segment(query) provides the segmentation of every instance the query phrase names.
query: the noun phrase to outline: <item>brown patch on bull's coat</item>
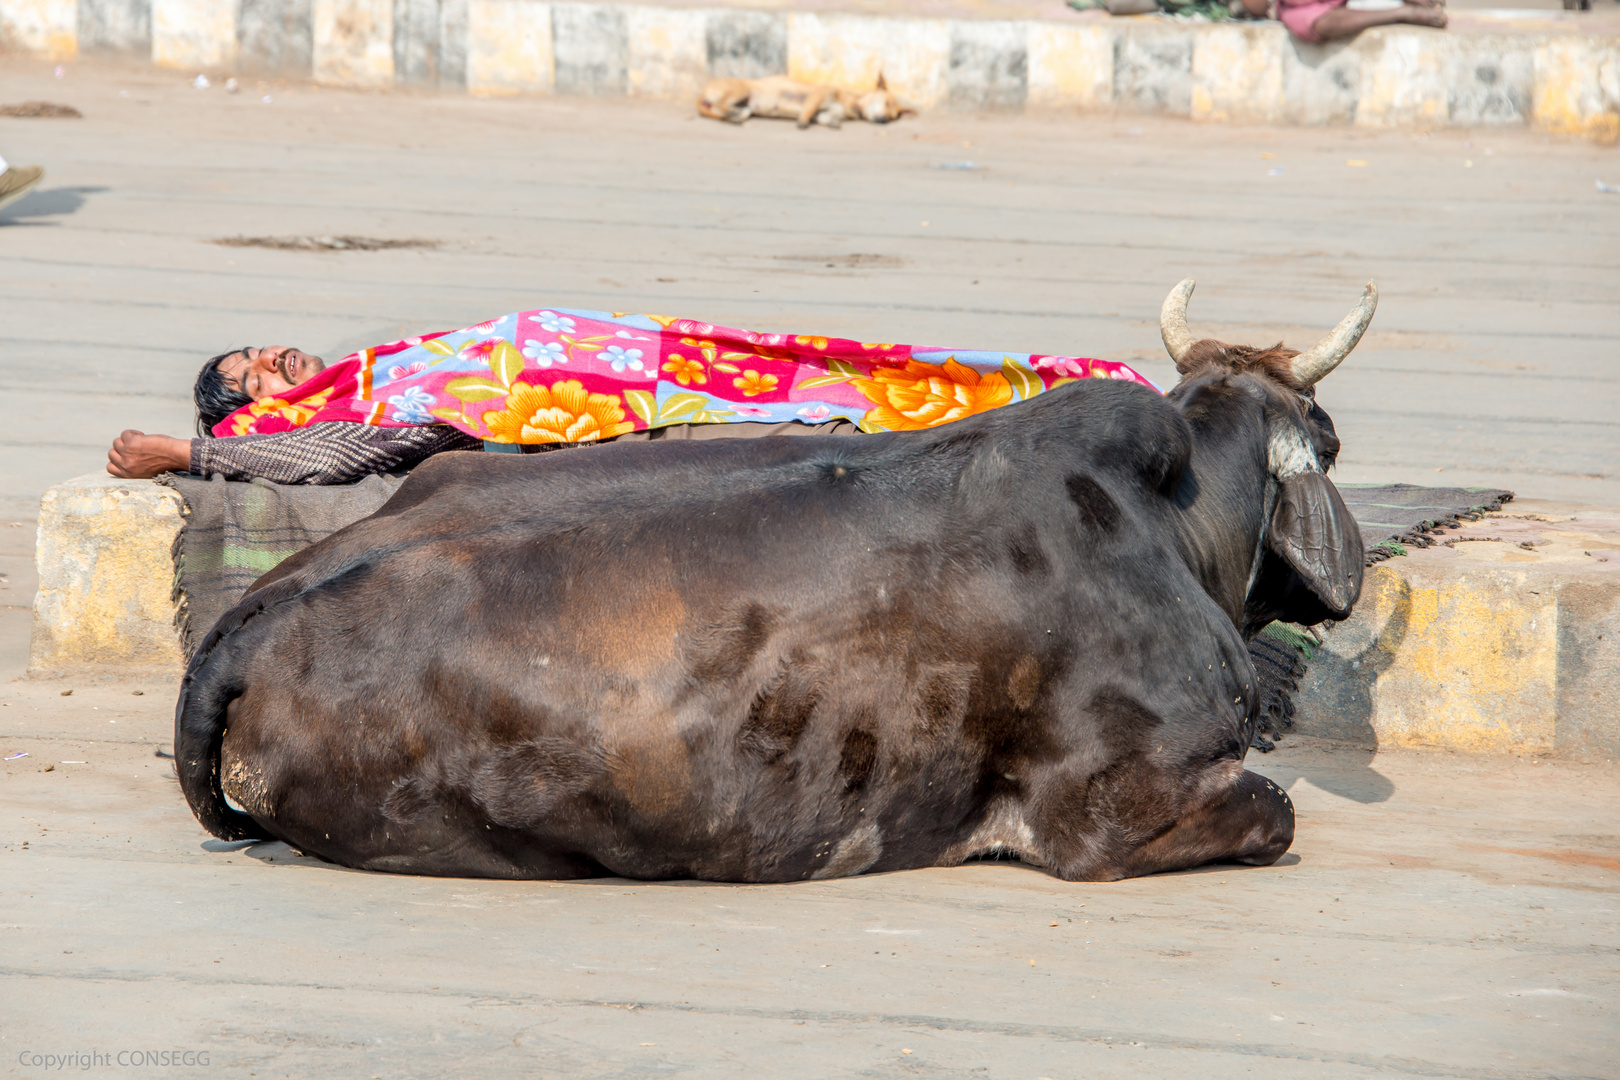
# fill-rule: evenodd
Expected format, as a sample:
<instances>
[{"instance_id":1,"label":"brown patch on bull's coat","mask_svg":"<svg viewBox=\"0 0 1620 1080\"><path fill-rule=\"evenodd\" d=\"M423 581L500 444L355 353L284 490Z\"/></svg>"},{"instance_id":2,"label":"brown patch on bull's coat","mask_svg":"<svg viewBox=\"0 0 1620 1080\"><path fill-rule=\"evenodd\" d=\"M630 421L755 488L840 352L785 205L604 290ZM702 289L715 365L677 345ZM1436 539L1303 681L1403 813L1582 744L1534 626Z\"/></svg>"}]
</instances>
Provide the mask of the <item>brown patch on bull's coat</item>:
<instances>
[{"instance_id":1,"label":"brown patch on bull's coat","mask_svg":"<svg viewBox=\"0 0 1620 1080\"><path fill-rule=\"evenodd\" d=\"M809 724L820 698L820 681L813 670L807 670L798 664L786 664L776 680L755 697L737 736L739 748L769 763L775 761L792 749Z\"/></svg>"},{"instance_id":2,"label":"brown patch on bull's coat","mask_svg":"<svg viewBox=\"0 0 1620 1080\"><path fill-rule=\"evenodd\" d=\"M690 792L692 763L689 749L665 714L658 714L649 723L621 738L606 754L611 782L637 812L652 820L676 813L685 804Z\"/></svg>"},{"instance_id":3,"label":"brown patch on bull's coat","mask_svg":"<svg viewBox=\"0 0 1620 1080\"><path fill-rule=\"evenodd\" d=\"M576 654L590 657L601 669L634 679L653 675L673 660L680 640L676 637L688 619L687 605L679 592L653 574L644 579L608 567L579 582L571 581L565 586L555 610L533 613L536 620L543 619L551 626L576 628L569 646Z\"/></svg>"},{"instance_id":4,"label":"brown patch on bull's coat","mask_svg":"<svg viewBox=\"0 0 1620 1080\"><path fill-rule=\"evenodd\" d=\"M924 735L936 736L957 729L966 715L972 678L972 669L966 665L933 668L923 679L919 694L919 708Z\"/></svg>"},{"instance_id":5,"label":"brown patch on bull's coat","mask_svg":"<svg viewBox=\"0 0 1620 1080\"><path fill-rule=\"evenodd\" d=\"M767 642L775 623L768 611L759 603L750 603L733 620L714 625L700 632L691 646L693 659L691 669L691 679L702 683L734 681L741 677Z\"/></svg>"},{"instance_id":6,"label":"brown patch on bull's coat","mask_svg":"<svg viewBox=\"0 0 1620 1080\"><path fill-rule=\"evenodd\" d=\"M1024 655L1015 663L1008 679L1007 688L1008 696L1014 707L1020 710L1028 710L1033 707L1038 699L1041 688L1041 672L1039 663L1034 656Z\"/></svg>"},{"instance_id":7,"label":"brown patch on bull's coat","mask_svg":"<svg viewBox=\"0 0 1620 1080\"><path fill-rule=\"evenodd\" d=\"M844 741L840 755L839 772L844 778L846 791L856 791L865 785L877 761L877 739L868 731L858 728L849 732Z\"/></svg>"},{"instance_id":8,"label":"brown patch on bull's coat","mask_svg":"<svg viewBox=\"0 0 1620 1080\"><path fill-rule=\"evenodd\" d=\"M1115 870L1126 853L1175 821L1174 788L1147 752L1150 734L1164 723L1163 718L1119 686L1106 686L1095 693L1086 708L1094 720L1097 748L1094 770L1088 774L1071 771L1055 774L1030 803L1028 819L1054 865L1066 876L1119 876Z\"/></svg>"}]
</instances>

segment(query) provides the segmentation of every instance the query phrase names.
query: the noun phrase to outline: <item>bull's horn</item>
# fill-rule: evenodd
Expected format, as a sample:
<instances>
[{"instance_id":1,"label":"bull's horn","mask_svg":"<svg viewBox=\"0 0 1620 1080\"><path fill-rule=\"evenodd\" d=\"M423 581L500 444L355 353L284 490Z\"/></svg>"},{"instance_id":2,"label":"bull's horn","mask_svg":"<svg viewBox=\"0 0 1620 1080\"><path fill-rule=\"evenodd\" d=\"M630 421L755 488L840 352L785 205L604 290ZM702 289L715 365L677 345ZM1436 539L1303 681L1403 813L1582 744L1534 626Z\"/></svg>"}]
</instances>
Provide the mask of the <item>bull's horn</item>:
<instances>
[{"instance_id":1,"label":"bull's horn","mask_svg":"<svg viewBox=\"0 0 1620 1080\"><path fill-rule=\"evenodd\" d=\"M1179 363L1190 348L1197 340L1188 329L1186 315L1188 303L1195 287L1195 279L1188 278L1183 280L1169 292L1162 306L1160 318L1161 334L1166 348L1171 358Z\"/></svg>"},{"instance_id":2,"label":"bull's horn","mask_svg":"<svg viewBox=\"0 0 1620 1080\"><path fill-rule=\"evenodd\" d=\"M1293 362L1293 373L1302 385L1311 386L1318 382L1337 367L1356 346L1370 322L1376 309L1378 296L1375 282L1369 281L1356 307L1323 339L1311 349L1298 355Z\"/></svg>"}]
</instances>

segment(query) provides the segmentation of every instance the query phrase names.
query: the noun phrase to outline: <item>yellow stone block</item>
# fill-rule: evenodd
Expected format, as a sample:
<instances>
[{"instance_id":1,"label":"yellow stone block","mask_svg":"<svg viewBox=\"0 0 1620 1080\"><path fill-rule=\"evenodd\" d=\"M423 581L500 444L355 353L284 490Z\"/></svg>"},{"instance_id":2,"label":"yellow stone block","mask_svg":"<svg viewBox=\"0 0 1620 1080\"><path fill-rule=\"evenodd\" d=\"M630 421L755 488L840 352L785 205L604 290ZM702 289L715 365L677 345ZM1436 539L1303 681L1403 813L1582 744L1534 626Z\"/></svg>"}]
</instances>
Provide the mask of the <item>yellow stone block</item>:
<instances>
[{"instance_id":1,"label":"yellow stone block","mask_svg":"<svg viewBox=\"0 0 1620 1080\"><path fill-rule=\"evenodd\" d=\"M904 104L922 109L944 101L950 45L948 23L933 19L895 19L858 15L822 14L796 12L788 15L788 75L806 82L829 83L856 89L875 88L880 72L887 86Z\"/></svg>"},{"instance_id":2,"label":"yellow stone block","mask_svg":"<svg viewBox=\"0 0 1620 1080\"><path fill-rule=\"evenodd\" d=\"M488 94L549 93L554 87L555 68L550 5L526 0L469 0L467 75L469 92Z\"/></svg>"},{"instance_id":3,"label":"yellow stone block","mask_svg":"<svg viewBox=\"0 0 1620 1080\"><path fill-rule=\"evenodd\" d=\"M1270 122L1278 119L1282 108L1283 50L1286 44L1286 30L1273 24L1246 25L1217 24L1201 28L1194 38L1192 60L1191 117L1196 120Z\"/></svg>"},{"instance_id":4,"label":"yellow stone block","mask_svg":"<svg viewBox=\"0 0 1620 1080\"><path fill-rule=\"evenodd\" d=\"M707 80L706 11L689 9L631 6L626 9L628 45L627 83L629 96L672 100L695 100Z\"/></svg>"},{"instance_id":5,"label":"yellow stone block","mask_svg":"<svg viewBox=\"0 0 1620 1080\"><path fill-rule=\"evenodd\" d=\"M103 474L81 477L50 488L42 498L36 549L38 588L33 611L29 675L43 676L90 669L177 674L184 667L173 619L171 546L182 525L179 493L145 480L122 481Z\"/></svg>"},{"instance_id":6,"label":"yellow stone block","mask_svg":"<svg viewBox=\"0 0 1620 1080\"><path fill-rule=\"evenodd\" d=\"M227 68L234 65L238 55L237 18L237 0L151 0L152 61L158 65L186 70Z\"/></svg>"},{"instance_id":7,"label":"yellow stone block","mask_svg":"<svg viewBox=\"0 0 1620 1080\"><path fill-rule=\"evenodd\" d=\"M8 47L39 54L54 60L71 60L77 56L77 0L6 0L0 7L0 48Z\"/></svg>"},{"instance_id":8,"label":"yellow stone block","mask_svg":"<svg viewBox=\"0 0 1620 1080\"><path fill-rule=\"evenodd\" d=\"M331 84L361 87L388 87L394 83L393 0L314 0L312 10L313 66L315 80Z\"/></svg>"},{"instance_id":9,"label":"yellow stone block","mask_svg":"<svg viewBox=\"0 0 1620 1080\"><path fill-rule=\"evenodd\" d=\"M1610 40L1566 38L1552 40L1536 49L1532 99L1532 117L1536 126L1555 133L1583 135L1611 143L1620 137L1620 45Z\"/></svg>"},{"instance_id":10,"label":"yellow stone block","mask_svg":"<svg viewBox=\"0 0 1620 1080\"><path fill-rule=\"evenodd\" d=\"M1363 49L1361 88L1355 119L1357 126L1382 127L1399 126L1424 127L1443 125L1449 120L1450 65L1452 42L1440 31L1402 27L1379 27L1364 32L1356 47Z\"/></svg>"},{"instance_id":11,"label":"yellow stone block","mask_svg":"<svg viewBox=\"0 0 1620 1080\"><path fill-rule=\"evenodd\" d=\"M1028 106L1040 109L1094 109L1111 104L1114 70L1114 46L1112 32L1104 25L1073 26L1054 24L1032 24L1028 38Z\"/></svg>"},{"instance_id":12,"label":"yellow stone block","mask_svg":"<svg viewBox=\"0 0 1620 1080\"><path fill-rule=\"evenodd\" d=\"M1309 665L1297 696L1301 732L1379 746L1431 746L1469 752L1611 757L1620 751L1620 559L1620 510L1517 499L1505 508L1369 569L1361 598L1350 618L1332 628Z\"/></svg>"},{"instance_id":13,"label":"yellow stone block","mask_svg":"<svg viewBox=\"0 0 1620 1080\"><path fill-rule=\"evenodd\" d=\"M1364 662L1375 670L1376 732L1380 745L1441 746L1471 752L1547 753L1554 747L1558 648L1558 607L1554 591L1534 592L1524 572L1480 571L1438 577L1404 574L1386 562L1370 569L1361 602L1381 630Z\"/></svg>"}]
</instances>

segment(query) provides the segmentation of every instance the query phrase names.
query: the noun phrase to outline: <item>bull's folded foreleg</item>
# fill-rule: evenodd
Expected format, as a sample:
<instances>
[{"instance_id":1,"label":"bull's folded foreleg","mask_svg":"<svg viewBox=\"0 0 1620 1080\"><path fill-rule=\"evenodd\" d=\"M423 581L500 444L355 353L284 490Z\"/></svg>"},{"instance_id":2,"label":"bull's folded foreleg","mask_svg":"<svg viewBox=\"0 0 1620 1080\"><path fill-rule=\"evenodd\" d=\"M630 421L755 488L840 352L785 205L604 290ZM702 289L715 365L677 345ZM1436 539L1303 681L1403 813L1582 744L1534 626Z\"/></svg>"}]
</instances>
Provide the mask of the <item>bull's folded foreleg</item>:
<instances>
[{"instance_id":1,"label":"bull's folded foreleg","mask_svg":"<svg viewBox=\"0 0 1620 1080\"><path fill-rule=\"evenodd\" d=\"M1292 803L1286 792L1264 776L1245 770L1226 794L1185 815L1170 830L1136 849L1126 858L1123 876L1136 876L1188 868L1214 862L1232 861L1253 865L1270 865L1282 856L1293 842L1295 819Z\"/></svg>"}]
</instances>

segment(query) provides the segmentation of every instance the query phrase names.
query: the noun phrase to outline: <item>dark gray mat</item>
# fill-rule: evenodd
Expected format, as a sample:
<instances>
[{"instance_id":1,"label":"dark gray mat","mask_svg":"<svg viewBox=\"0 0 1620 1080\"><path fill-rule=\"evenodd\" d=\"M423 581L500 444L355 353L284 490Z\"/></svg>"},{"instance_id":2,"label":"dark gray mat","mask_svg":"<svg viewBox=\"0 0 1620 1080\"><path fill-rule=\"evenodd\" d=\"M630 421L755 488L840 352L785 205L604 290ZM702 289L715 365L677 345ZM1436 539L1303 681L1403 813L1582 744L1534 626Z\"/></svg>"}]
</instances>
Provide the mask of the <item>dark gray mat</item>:
<instances>
[{"instance_id":1,"label":"dark gray mat","mask_svg":"<svg viewBox=\"0 0 1620 1080\"><path fill-rule=\"evenodd\" d=\"M1496 510L1514 497L1510 490L1486 488L1431 488L1408 484L1386 485L1338 485L1340 493L1361 528L1369 564L1404 553L1404 546L1426 547L1435 542L1435 533L1443 529L1458 528L1463 520L1477 520L1483 513Z\"/></svg>"}]
</instances>

